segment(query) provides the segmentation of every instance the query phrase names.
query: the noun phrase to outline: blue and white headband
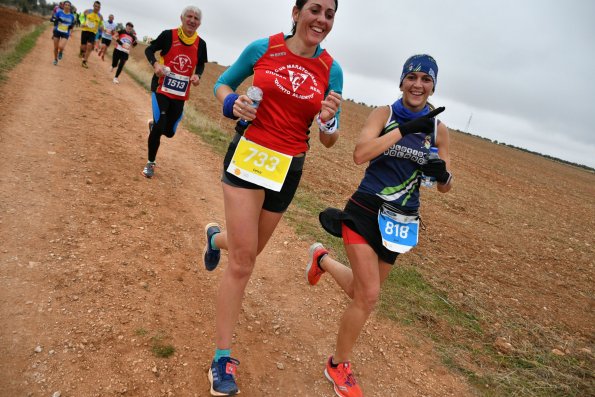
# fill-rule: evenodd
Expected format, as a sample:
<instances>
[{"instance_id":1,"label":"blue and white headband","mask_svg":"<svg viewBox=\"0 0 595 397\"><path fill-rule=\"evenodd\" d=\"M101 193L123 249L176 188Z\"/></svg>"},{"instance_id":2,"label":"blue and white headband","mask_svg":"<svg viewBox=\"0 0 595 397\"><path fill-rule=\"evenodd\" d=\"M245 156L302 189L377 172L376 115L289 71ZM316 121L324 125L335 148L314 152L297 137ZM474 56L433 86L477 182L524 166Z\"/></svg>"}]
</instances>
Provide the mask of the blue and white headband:
<instances>
[{"instance_id":1,"label":"blue and white headband","mask_svg":"<svg viewBox=\"0 0 595 397\"><path fill-rule=\"evenodd\" d=\"M401 75L399 87L401 87L403 81L406 75L412 72L423 72L429 75L433 79L434 85L433 89L434 91L437 83L438 66L436 62L432 56L425 54L417 54L419 55L414 55L407 59L403 67L402 75Z\"/></svg>"}]
</instances>

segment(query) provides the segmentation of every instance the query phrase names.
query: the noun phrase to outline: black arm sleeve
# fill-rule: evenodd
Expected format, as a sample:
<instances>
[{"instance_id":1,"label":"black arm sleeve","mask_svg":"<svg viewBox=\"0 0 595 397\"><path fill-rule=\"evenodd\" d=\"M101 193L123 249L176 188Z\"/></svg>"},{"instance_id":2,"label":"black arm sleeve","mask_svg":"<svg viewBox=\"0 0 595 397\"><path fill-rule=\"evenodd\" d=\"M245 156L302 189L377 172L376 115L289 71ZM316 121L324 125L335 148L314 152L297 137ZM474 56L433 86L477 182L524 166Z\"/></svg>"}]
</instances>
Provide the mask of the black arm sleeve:
<instances>
[{"instance_id":1,"label":"black arm sleeve","mask_svg":"<svg viewBox=\"0 0 595 397\"><path fill-rule=\"evenodd\" d=\"M200 39L198 49L198 54L197 63L196 67L195 72L197 75L201 76L204 71L205 65L208 61L207 50L206 42L201 38Z\"/></svg>"},{"instance_id":2,"label":"black arm sleeve","mask_svg":"<svg viewBox=\"0 0 595 397\"><path fill-rule=\"evenodd\" d=\"M152 66L156 61L155 52L160 51L162 57L170 50L172 41L172 34L171 30L166 30L161 32L159 36L154 40L150 44L145 51L145 55L147 59Z\"/></svg>"}]
</instances>

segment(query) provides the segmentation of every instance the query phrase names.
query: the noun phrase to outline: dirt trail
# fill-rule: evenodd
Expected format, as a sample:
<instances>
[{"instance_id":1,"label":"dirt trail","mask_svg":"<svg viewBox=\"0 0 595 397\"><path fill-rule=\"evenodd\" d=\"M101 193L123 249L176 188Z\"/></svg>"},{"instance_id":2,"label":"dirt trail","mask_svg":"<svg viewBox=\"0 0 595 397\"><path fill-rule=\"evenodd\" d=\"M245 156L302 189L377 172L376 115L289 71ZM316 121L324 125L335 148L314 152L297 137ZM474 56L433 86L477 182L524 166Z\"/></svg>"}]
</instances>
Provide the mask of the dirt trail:
<instances>
[{"instance_id":1,"label":"dirt trail","mask_svg":"<svg viewBox=\"0 0 595 397\"><path fill-rule=\"evenodd\" d=\"M113 84L109 64L92 55L89 70L83 69L77 56L79 35L76 31L59 66L52 66L50 30L39 38L37 46L11 74L0 98L0 155L4 163L0 179L0 357L0 396L50 396L58 390L62 396L208 396L207 370L214 348L214 298L222 268L208 274L202 267L203 225L214 220L223 223L224 216L220 183L221 159L198 138L181 127L174 139L162 141L155 178L148 181L140 175L146 156L147 120L150 116L150 96L124 73L118 86ZM235 340L234 353L241 361L238 378L244 396L332 396L331 388L322 375L323 363L333 346L338 319L346 299L331 282L309 289L303 280L303 264L310 241L301 241L288 226L282 223L259 260L248 289ZM428 342L408 339L395 325L372 318L355 351L356 372L368 396L463 396L472 395L464 380L443 368ZM156 358L150 350L155 342L176 347L176 353L170 358Z\"/></svg>"}]
</instances>

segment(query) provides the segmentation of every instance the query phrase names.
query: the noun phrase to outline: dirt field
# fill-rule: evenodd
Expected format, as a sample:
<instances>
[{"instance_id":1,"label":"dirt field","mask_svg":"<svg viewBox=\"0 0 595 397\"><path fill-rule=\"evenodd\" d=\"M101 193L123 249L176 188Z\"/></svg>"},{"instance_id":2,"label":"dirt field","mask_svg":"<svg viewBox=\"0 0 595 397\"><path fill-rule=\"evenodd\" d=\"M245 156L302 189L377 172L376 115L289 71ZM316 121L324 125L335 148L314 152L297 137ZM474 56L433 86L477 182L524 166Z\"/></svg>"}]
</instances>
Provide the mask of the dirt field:
<instances>
[{"instance_id":1,"label":"dirt field","mask_svg":"<svg viewBox=\"0 0 595 397\"><path fill-rule=\"evenodd\" d=\"M25 29L33 25L37 25L44 21L45 19L37 15L25 14L20 13L13 9L2 6L0 6L2 24L0 24L0 50L2 49L4 44L8 42L10 37L18 30Z\"/></svg>"},{"instance_id":2,"label":"dirt field","mask_svg":"<svg viewBox=\"0 0 595 397\"><path fill-rule=\"evenodd\" d=\"M222 157L182 127L173 139L162 141L155 178L147 181L140 172L146 160L147 119L151 116L150 95L123 73L119 86L111 83L110 65L93 55L88 70L81 68L77 55L78 31L69 43L62 63L53 67L50 29L39 38L36 49L11 73L0 98L0 154L4 162L0 180L0 395L7 396L91 396L208 396L206 372L214 349L214 299L222 269L209 273L202 268L203 225L210 221L225 223L219 178ZM451 304L476 313L482 320L486 346L503 337L517 352L530 345L592 366L593 361L595 176L591 173L455 132L451 137L455 187L449 195L425 194L422 212L428 228L415 251L398 260L415 265L429 283L446 293ZM310 289L303 280L303 268L310 241L302 240L288 224L282 223L259 260L248 289L235 339L234 355L240 359L239 380L243 396L332 396L332 389L322 375L323 364L334 344L338 320L347 300L331 281L323 278L320 286ZM374 315L354 351L355 371L368 396L471 396L478 393L463 376L442 364L432 340L411 329ZM302 189L322 194L327 204L341 207L358 182L364 168L352 164L351 153L358 130L370 109L345 101L340 143L330 151L315 142L309 155ZM212 96L212 84L223 67L210 63L199 87L192 92L192 103L223 129L232 130ZM167 359L154 356L152 347L174 346L177 352ZM480 363L463 357L459 364L480 374L484 371ZM450 335L462 344L474 343L463 335Z\"/></svg>"}]
</instances>

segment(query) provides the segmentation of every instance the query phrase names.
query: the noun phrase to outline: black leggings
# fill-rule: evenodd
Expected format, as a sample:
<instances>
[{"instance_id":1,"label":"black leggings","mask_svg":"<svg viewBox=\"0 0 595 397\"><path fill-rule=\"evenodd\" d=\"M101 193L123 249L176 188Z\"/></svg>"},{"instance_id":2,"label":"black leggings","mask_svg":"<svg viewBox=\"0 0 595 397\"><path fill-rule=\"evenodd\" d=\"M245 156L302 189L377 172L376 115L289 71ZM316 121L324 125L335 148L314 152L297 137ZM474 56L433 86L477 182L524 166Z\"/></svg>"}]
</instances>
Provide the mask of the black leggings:
<instances>
[{"instance_id":1,"label":"black leggings","mask_svg":"<svg viewBox=\"0 0 595 397\"><path fill-rule=\"evenodd\" d=\"M112 68L116 68L117 65L117 69L115 77L117 78L120 74L124 66L129 57L129 54L125 52L115 49L114 48L112 59Z\"/></svg>"},{"instance_id":2,"label":"black leggings","mask_svg":"<svg viewBox=\"0 0 595 397\"><path fill-rule=\"evenodd\" d=\"M160 145L160 140L162 135L171 138L175 135L177 127L183 116L184 100L173 99L153 91L152 96L153 120L153 125L150 131L148 139L148 160L154 162Z\"/></svg>"}]
</instances>

